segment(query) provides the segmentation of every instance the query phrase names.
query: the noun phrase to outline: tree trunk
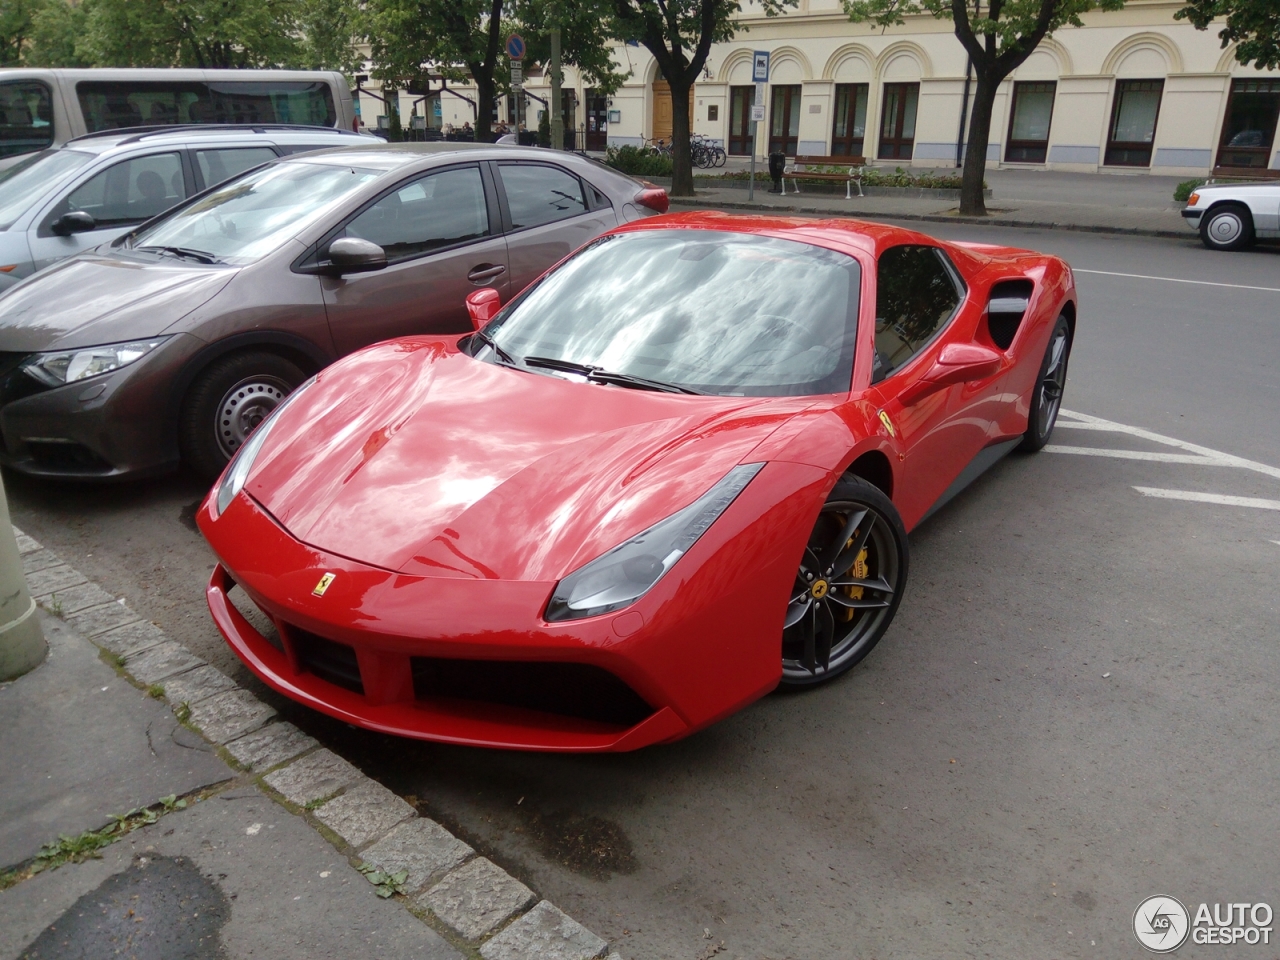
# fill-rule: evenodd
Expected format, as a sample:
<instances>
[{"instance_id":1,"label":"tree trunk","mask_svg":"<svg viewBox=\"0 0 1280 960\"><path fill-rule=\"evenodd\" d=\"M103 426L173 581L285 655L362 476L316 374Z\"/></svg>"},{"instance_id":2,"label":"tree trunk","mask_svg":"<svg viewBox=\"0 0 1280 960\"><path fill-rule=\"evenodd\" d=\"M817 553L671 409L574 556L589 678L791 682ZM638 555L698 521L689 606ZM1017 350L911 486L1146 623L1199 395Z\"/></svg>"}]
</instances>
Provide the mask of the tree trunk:
<instances>
[{"instance_id":1,"label":"tree trunk","mask_svg":"<svg viewBox=\"0 0 1280 960\"><path fill-rule=\"evenodd\" d=\"M474 74L477 90L477 114L475 126L475 142L489 142L490 137L495 89L491 68L486 76L483 71Z\"/></svg>"},{"instance_id":2,"label":"tree trunk","mask_svg":"<svg viewBox=\"0 0 1280 960\"><path fill-rule=\"evenodd\" d=\"M963 169L960 199L960 214L966 216L986 216L984 193L985 168L994 101L999 85L986 71L979 68L970 122L970 128Z\"/></svg>"},{"instance_id":3,"label":"tree trunk","mask_svg":"<svg viewBox=\"0 0 1280 960\"><path fill-rule=\"evenodd\" d=\"M679 78L668 78L670 93L672 100L672 141L673 173L671 196L685 196L690 197L694 195L692 165L690 146L691 121L689 103L692 82Z\"/></svg>"}]
</instances>

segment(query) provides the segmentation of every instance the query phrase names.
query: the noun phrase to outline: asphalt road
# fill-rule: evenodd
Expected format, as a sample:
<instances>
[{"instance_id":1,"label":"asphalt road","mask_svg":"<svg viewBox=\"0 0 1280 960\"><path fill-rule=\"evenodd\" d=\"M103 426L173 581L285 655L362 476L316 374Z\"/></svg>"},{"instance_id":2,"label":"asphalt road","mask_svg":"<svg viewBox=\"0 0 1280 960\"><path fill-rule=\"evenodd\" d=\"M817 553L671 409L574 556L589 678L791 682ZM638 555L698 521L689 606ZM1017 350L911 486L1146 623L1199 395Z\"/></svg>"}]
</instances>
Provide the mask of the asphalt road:
<instances>
[{"instance_id":1,"label":"asphalt road","mask_svg":"<svg viewBox=\"0 0 1280 960\"><path fill-rule=\"evenodd\" d=\"M912 580L897 621L866 662L830 686L799 695L775 695L681 743L620 756L566 757L498 753L400 742L359 732L285 705L285 712L620 947L623 957L681 960L713 956L757 958L1140 957L1130 921L1140 900L1160 892L1189 903L1279 902L1280 719L1277 715L1280 548L1280 249L1222 256L1187 242L930 225L936 235L1038 248L1064 256L1076 267L1082 305L1065 406L1085 417L1063 419L1053 445L1094 451L1011 455L912 535ZM189 521L202 489L180 478L112 488L69 487L6 477L14 521L220 667L249 682L208 621L201 594L212 559ZM1188 946L1179 955L1273 957L1278 948ZM1183 447L1121 429L1116 423L1184 442Z\"/></svg>"}]
</instances>

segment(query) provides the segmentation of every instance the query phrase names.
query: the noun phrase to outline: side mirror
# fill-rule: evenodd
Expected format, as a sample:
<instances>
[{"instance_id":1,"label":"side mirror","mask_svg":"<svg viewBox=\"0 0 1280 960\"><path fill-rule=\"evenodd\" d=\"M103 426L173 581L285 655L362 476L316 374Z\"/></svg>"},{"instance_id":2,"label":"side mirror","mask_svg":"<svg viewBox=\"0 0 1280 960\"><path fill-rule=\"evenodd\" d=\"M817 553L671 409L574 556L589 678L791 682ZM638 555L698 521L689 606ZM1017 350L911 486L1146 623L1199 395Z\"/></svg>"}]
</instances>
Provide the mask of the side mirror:
<instances>
[{"instance_id":1,"label":"side mirror","mask_svg":"<svg viewBox=\"0 0 1280 960\"><path fill-rule=\"evenodd\" d=\"M52 223L50 228L55 235L62 236L68 236L76 233L90 231L96 228L96 221L91 215L83 211L71 211L64 214Z\"/></svg>"},{"instance_id":2,"label":"side mirror","mask_svg":"<svg viewBox=\"0 0 1280 960\"><path fill-rule=\"evenodd\" d=\"M483 288L474 291L465 298L466 307L473 326L478 331L501 310L501 300L499 292L493 288Z\"/></svg>"},{"instance_id":3,"label":"side mirror","mask_svg":"<svg viewBox=\"0 0 1280 960\"><path fill-rule=\"evenodd\" d=\"M381 270L387 266L387 258L384 249L380 246L364 239L347 237L334 240L329 246L327 255L332 269L339 274L367 272Z\"/></svg>"},{"instance_id":4,"label":"side mirror","mask_svg":"<svg viewBox=\"0 0 1280 960\"><path fill-rule=\"evenodd\" d=\"M1000 354L984 346L974 343L952 343L943 348L933 366L924 376L901 395L900 400L905 405L911 405L939 390L954 384L984 379L995 375L1000 372L1003 360Z\"/></svg>"}]
</instances>

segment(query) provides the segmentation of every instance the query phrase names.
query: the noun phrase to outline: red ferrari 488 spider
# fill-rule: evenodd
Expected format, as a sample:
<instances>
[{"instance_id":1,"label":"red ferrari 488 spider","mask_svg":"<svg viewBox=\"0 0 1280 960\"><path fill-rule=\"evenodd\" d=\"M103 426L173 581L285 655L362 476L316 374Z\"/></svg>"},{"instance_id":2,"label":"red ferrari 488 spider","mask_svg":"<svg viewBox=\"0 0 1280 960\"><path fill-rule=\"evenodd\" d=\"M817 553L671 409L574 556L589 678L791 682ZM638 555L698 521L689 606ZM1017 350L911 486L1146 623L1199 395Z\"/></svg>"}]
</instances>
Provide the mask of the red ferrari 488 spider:
<instances>
[{"instance_id":1,"label":"red ferrari 488 spider","mask_svg":"<svg viewBox=\"0 0 1280 960\"><path fill-rule=\"evenodd\" d=\"M864 658L888 628L907 586L909 530L1010 449L1038 450L1051 434L1061 402L1077 312L1073 276L1062 260L1018 249L941 242L908 230L859 222L737 217L707 213L652 218L622 227L585 246L500 309L493 290L470 295L474 334L409 338L378 344L334 364L292 394L245 444L203 504L198 523L220 560L207 591L213 618L236 654L268 685L303 703L362 728L435 741L529 750L619 751L677 739L724 717L779 686L803 687L834 678ZM264 615L256 629L229 595L237 585Z\"/></svg>"}]
</instances>

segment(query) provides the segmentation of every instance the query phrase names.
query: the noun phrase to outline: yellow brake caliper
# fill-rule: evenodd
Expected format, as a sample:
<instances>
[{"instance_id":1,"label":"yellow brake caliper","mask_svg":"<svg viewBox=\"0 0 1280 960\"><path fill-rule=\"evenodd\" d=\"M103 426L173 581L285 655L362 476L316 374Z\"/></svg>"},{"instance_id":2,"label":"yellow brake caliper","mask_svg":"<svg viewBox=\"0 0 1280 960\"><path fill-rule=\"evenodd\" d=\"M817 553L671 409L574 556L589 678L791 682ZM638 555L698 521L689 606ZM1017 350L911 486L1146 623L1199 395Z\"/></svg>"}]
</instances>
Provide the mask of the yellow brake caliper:
<instances>
[{"instance_id":1,"label":"yellow brake caliper","mask_svg":"<svg viewBox=\"0 0 1280 960\"><path fill-rule=\"evenodd\" d=\"M854 579L866 579L868 575L867 557L869 552L864 548L859 553L851 569ZM842 588L851 599L862 599L864 588L855 586L847 586ZM845 621L851 621L856 613L854 609L845 608L842 612ZM851 547L858 534L856 530L853 536L846 544L845 550Z\"/></svg>"}]
</instances>

